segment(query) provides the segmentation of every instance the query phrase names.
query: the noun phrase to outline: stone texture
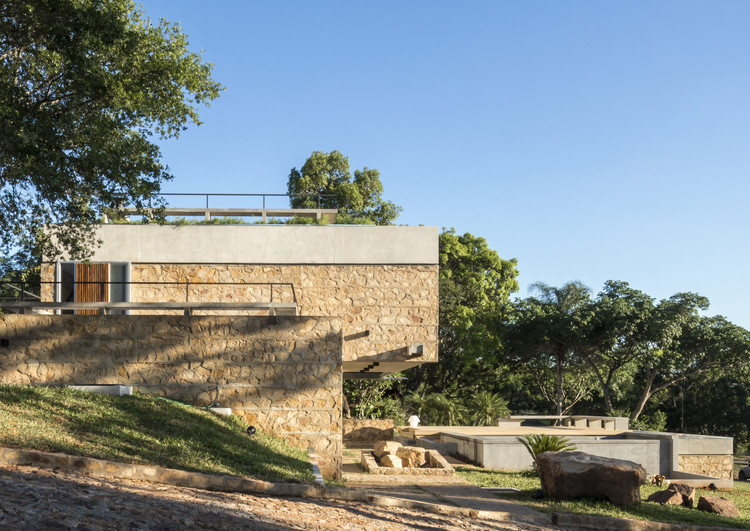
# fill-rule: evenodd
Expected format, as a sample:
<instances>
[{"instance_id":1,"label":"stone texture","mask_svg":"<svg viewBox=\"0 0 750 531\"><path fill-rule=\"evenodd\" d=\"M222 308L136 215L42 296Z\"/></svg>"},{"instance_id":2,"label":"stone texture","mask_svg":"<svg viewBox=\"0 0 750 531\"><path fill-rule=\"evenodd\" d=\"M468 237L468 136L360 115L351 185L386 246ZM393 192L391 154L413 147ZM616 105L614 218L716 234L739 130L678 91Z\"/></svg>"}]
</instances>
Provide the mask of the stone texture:
<instances>
[{"instance_id":1,"label":"stone texture","mask_svg":"<svg viewBox=\"0 0 750 531\"><path fill-rule=\"evenodd\" d=\"M348 500L284 497L245 493L228 493L123 479L110 479L25 467L0 467L0 529L18 530L65 529L120 531L124 529L155 530L195 529L224 531L245 529L274 530L375 530L392 531L413 530L417 521L425 528L456 531L506 530L540 531L537 525L482 520L464 513L444 511L440 514L393 503L387 506Z\"/></svg>"},{"instance_id":2,"label":"stone texture","mask_svg":"<svg viewBox=\"0 0 750 531\"><path fill-rule=\"evenodd\" d=\"M664 505L683 505L684 500L682 494L678 492L671 490L667 489L667 490L658 491L653 493L647 498L646 502L651 502L658 503Z\"/></svg>"},{"instance_id":3,"label":"stone texture","mask_svg":"<svg viewBox=\"0 0 750 531\"><path fill-rule=\"evenodd\" d=\"M404 467L414 468L418 468L426 464L426 448L403 446L396 451L396 455L401 459Z\"/></svg>"},{"instance_id":4,"label":"stone texture","mask_svg":"<svg viewBox=\"0 0 750 531\"><path fill-rule=\"evenodd\" d=\"M673 491L680 493L683 498L682 505L689 508L692 508L695 502L695 488L689 485L684 484L680 483L671 483L668 488L668 490Z\"/></svg>"},{"instance_id":5,"label":"stone texture","mask_svg":"<svg viewBox=\"0 0 750 531\"><path fill-rule=\"evenodd\" d=\"M237 302L270 300L272 288L268 285L223 285L218 283L288 283L292 285L277 285L273 287L273 300L277 302L297 302L300 315L331 316L341 317L344 337L343 359L350 362L357 359L380 360L408 360L418 363L437 361L438 287L438 266L350 265L247 265L225 264L206 265L194 264L146 264L132 263L131 278L133 282L163 281L196 282L189 292L190 301L218 301ZM131 296L132 301L185 301L185 286L132 284ZM421 356L410 359L404 348L413 343L421 343L425 347Z\"/></svg>"},{"instance_id":6,"label":"stone texture","mask_svg":"<svg viewBox=\"0 0 750 531\"><path fill-rule=\"evenodd\" d=\"M394 455L388 454L384 454L380 459L380 465L383 467L399 469L403 468L402 462L400 458Z\"/></svg>"},{"instance_id":7,"label":"stone texture","mask_svg":"<svg viewBox=\"0 0 750 531\"><path fill-rule=\"evenodd\" d=\"M385 440L392 440L394 432L394 423L392 419L350 419L346 418L343 420L344 430L343 440L345 444L359 445L360 444L373 444L378 441Z\"/></svg>"},{"instance_id":8,"label":"stone texture","mask_svg":"<svg viewBox=\"0 0 750 531\"><path fill-rule=\"evenodd\" d=\"M388 454L393 455L397 455L398 450L402 447L401 443L394 441L377 441L375 444L373 453L377 458L381 458L384 455Z\"/></svg>"},{"instance_id":9,"label":"stone texture","mask_svg":"<svg viewBox=\"0 0 750 531\"><path fill-rule=\"evenodd\" d=\"M326 478L340 475L342 441L342 344L339 319L327 317L176 316L20 315L0 315L0 337L10 340L0 357L0 384L133 384L134 391L168 397L201 406L210 405L215 398L215 386L220 385L218 400L221 407L229 407L249 424L279 436L303 449L313 448L320 457L321 470Z\"/></svg>"},{"instance_id":10,"label":"stone texture","mask_svg":"<svg viewBox=\"0 0 750 531\"><path fill-rule=\"evenodd\" d=\"M402 468L398 469L381 466L377 463L373 453L365 449L361 453L361 458L360 463L367 473L369 482L373 478L369 475L383 476L381 475L396 476L408 476L416 479L422 477L432 476L447 477L455 477L455 471L451 465L435 450L427 450L426 452L428 467L420 468Z\"/></svg>"},{"instance_id":11,"label":"stone texture","mask_svg":"<svg viewBox=\"0 0 750 531\"><path fill-rule=\"evenodd\" d=\"M728 516L735 517L740 516L739 510L737 508L730 500L719 497L705 497L701 496L698 501L697 508L699 510L718 514L724 516Z\"/></svg>"},{"instance_id":12,"label":"stone texture","mask_svg":"<svg viewBox=\"0 0 750 531\"><path fill-rule=\"evenodd\" d=\"M545 452L537 456L537 465L541 481L542 488L547 496L556 499L574 498L583 496L606 499L618 505L632 505L640 503L640 485L645 482L646 472L639 464L629 461L601 457L579 452Z\"/></svg>"},{"instance_id":13,"label":"stone texture","mask_svg":"<svg viewBox=\"0 0 750 531\"><path fill-rule=\"evenodd\" d=\"M733 455L704 455L696 454L694 455L678 455L678 462L679 470L682 471L712 477L724 479L733 479Z\"/></svg>"}]
</instances>

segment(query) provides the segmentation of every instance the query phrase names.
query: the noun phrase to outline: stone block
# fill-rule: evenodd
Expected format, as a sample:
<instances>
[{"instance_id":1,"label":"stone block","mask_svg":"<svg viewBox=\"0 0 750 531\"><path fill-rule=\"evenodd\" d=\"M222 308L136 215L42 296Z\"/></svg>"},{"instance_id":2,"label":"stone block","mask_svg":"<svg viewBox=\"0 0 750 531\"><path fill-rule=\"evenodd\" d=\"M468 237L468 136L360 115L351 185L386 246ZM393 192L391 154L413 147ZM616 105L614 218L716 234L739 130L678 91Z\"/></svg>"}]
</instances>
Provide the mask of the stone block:
<instances>
[{"instance_id":1,"label":"stone block","mask_svg":"<svg viewBox=\"0 0 750 531\"><path fill-rule=\"evenodd\" d=\"M380 458L384 455L396 455L398 450L403 446L399 443L394 441L376 441L374 448L374 454L376 458Z\"/></svg>"},{"instance_id":2,"label":"stone block","mask_svg":"<svg viewBox=\"0 0 750 531\"><path fill-rule=\"evenodd\" d=\"M414 468L418 468L426 464L426 448L403 446L396 451L396 456L400 458L404 467Z\"/></svg>"},{"instance_id":3,"label":"stone block","mask_svg":"<svg viewBox=\"0 0 750 531\"><path fill-rule=\"evenodd\" d=\"M545 452L537 456L537 466L543 490L548 497L555 499L564 499L582 497L590 497L608 500L619 505L633 505L641 503L639 486L645 482L646 473L642 466L630 461L600 457L580 452Z\"/></svg>"},{"instance_id":4,"label":"stone block","mask_svg":"<svg viewBox=\"0 0 750 531\"><path fill-rule=\"evenodd\" d=\"M400 469L403 468L402 462L400 458L394 455L386 454L380 458L380 466L390 468Z\"/></svg>"}]
</instances>

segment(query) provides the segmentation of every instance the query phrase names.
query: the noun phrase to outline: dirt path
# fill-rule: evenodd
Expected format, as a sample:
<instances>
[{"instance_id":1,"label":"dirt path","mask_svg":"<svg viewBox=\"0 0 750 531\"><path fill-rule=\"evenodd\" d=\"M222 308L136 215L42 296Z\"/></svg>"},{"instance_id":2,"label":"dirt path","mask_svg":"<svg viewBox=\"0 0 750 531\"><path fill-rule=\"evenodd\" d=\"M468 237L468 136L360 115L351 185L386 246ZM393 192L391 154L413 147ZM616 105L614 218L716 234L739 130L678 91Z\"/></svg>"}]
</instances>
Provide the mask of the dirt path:
<instances>
[{"instance_id":1,"label":"dirt path","mask_svg":"<svg viewBox=\"0 0 750 531\"><path fill-rule=\"evenodd\" d=\"M433 530L541 530L539 526L490 521L359 503L291 498L285 498L214 492L182 487L174 487L136 481L112 480L34 469L32 467L0 467L0 529L159 530L215 529L219 530L248 529L287 530L395 530L410 529Z\"/></svg>"}]
</instances>

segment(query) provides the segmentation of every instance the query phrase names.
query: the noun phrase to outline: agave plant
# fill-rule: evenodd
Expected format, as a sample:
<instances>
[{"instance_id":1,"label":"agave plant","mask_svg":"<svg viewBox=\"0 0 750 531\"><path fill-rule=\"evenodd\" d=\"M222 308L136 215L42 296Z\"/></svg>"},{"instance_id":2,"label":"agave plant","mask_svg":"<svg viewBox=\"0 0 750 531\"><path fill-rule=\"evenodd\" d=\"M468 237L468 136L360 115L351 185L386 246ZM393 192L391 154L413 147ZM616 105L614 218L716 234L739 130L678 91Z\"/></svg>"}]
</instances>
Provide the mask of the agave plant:
<instances>
[{"instance_id":1,"label":"agave plant","mask_svg":"<svg viewBox=\"0 0 750 531\"><path fill-rule=\"evenodd\" d=\"M533 468L536 469L536 458L538 454L549 451L571 451L577 449L575 445L570 442L568 438L559 436L531 434L520 436L516 439L522 443L529 453L534 461Z\"/></svg>"}]
</instances>

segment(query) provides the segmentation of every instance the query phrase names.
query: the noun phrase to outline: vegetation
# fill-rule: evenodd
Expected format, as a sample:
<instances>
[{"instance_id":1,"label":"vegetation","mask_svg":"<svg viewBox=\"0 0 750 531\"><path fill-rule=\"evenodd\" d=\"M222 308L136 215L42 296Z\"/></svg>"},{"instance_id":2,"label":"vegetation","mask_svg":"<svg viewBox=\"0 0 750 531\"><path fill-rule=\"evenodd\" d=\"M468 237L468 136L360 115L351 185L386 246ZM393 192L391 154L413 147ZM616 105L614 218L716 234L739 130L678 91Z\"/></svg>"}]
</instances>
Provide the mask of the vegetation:
<instances>
[{"instance_id":1,"label":"vegetation","mask_svg":"<svg viewBox=\"0 0 750 531\"><path fill-rule=\"evenodd\" d=\"M365 167L361 170L355 170L353 177L350 172L348 158L338 151L327 153L315 150L299 170L292 168L288 180L288 191L291 196L291 208L335 208L339 210L337 223L391 225L403 209L393 203L382 198L383 188L378 170Z\"/></svg>"},{"instance_id":2,"label":"vegetation","mask_svg":"<svg viewBox=\"0 0 750 531\"><path fill-rule=\"evenodd\" d=\"M259 432L250 438L245 431L247 426L235 417L220 417L203 409L159 398L140 395L118 397L81 392L65 388L10 386L0 386L0 446L58 452L130 463L148 464L191 471L247 477L280 482L305 482L314 480L307 454L270 435Z\"/></svg>"},{"instance_id":3,"label":"vegetation","mask_svg":"<svg viewBox=\"0 0 750 531\"><path fill-rule=\"evenodd\" d=\"M730 499L740 510L741 516L737 518L724 517L678 506L663 506L659 504L645 502L633 507L620 507L605 501L588 499L556 501L546 499L536 500L532 495L541 487L538 477L529 471L519 472L512 472L464 467L456 467L457 474L478 486L494 488L516 488L521 492L503 492L498 496L547 512L584 514L688 525L716 526L750 528L750 486L746 483L736 482L734 490L717 493L701 489L696 489L696 503L700 496L720 496ZM644 501L650 494L662 488L644 484L641 488L641 497Z\"/></svg>"},{"instance_id":4,"label":"vegetation","mask_svg":"<svg viewBox=\"0 0 750 531\"><path fill-rule=\"evenodd\" d=\"M151 137L176 137L191 123L200 124L196 107L216 99L222 87L211 78L212 65L202 62L200 56L187 50L188 40L177 25L163 21L153 25L131 0L6 0L0 4L0 199L0 251L7 256L21 248L15 256L21 265L43 253L54 258L65 249L73 259L88 256L95 242L92 227L105 207L114 210L123 202L142 208L171 176L160 160L161 154Z\"/></svg>"},{"instance_id":5,"label":"vegetation","mask_svg":"<svg viewBox=\"0 0 750 531\"><path fill-rule=\"evenodd\" d=\"M532 467L536 471L536 461L537 455L546 452L572 451L577 449L575 445L571 443L568 438L564 437L549 435L531 434L527 434L516 438L521 442L531 456L534 463Z\"/></svg>"}]
</instances>

